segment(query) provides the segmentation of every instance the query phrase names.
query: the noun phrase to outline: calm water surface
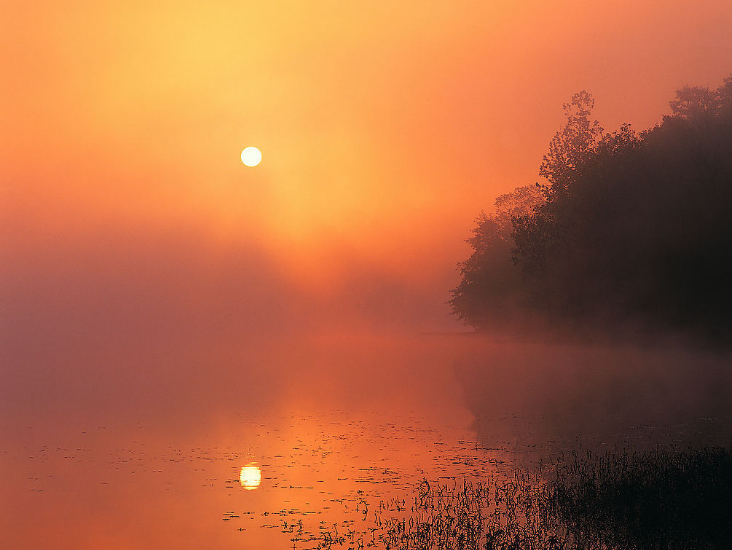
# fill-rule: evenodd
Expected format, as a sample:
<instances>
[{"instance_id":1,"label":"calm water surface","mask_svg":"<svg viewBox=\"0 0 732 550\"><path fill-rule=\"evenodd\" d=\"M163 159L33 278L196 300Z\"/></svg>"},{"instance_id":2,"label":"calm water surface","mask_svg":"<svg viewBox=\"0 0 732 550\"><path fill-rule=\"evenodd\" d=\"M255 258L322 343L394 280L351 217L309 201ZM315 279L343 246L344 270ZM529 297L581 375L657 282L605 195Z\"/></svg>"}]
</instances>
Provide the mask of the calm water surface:
<instances>
[{"instance_id":1,"label":"calm water surface","mask_svg":"<svg viewBox=\"0 0 732 550\"><path fill-rule=\"evenodd\" d=\"M633 445L727 443L730 438L730 380L727 356L665 349L650 351L487 342L474 339L425 336L408 339L327 337L196 353L140 354L101 364L106 355L83 359L61 373L49 370L50 383L29 372L11 377L11 405L5 406L0 458L4 481L0 496L3 547L18 549L303 548L314 548L322 532L365 532L379 502L410 498L419 479L446 482L510 475L512 470L571 448ZM262 479L240 479L241 469L249 465Z\"/></svg>"}]
</instances>

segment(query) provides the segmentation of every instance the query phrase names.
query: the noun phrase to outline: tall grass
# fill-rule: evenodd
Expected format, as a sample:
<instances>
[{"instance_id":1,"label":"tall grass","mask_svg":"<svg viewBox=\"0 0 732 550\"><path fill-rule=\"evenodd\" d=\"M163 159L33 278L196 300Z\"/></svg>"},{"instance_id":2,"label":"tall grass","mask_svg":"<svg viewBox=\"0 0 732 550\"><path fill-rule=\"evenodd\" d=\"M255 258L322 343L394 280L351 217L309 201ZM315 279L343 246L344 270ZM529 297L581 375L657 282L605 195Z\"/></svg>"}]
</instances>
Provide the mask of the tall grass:
<instances>
[{"instance_id":1,"label":"tall grass","mask_svg":"<svg viewBox=\"0 0 732 550\"><path fill-rule=\"evenodd\" d=\"M707 447L703 449L680 451L670 448L661 448L645 453L626 451L601 455L576 456L555 468L555 477L550 486L550 509L571 532L603 544L608 548L655 550L690 549L695 550L732 548L732 449Z\"/></svg>"},{"instance_id":2,"label":"tall grass","mask_svg":"<svg viewBox=\"0 0 732 550\"><path fill-rule=\"evenodd\" d=\"M732 449L714 448L681 451L661 448L647 453L624 451L602 454L573 454L535 472L517 471L511 479L497 477L483 483L459 482L435 484L422 480L411 502L396 499L380 503L369 518L373 524L365 531L341 537L324 534L318 546L322 550L343 546L354 549L372 547L400 550L719 550L732 548Z\"/></svg>"}]
</instances>

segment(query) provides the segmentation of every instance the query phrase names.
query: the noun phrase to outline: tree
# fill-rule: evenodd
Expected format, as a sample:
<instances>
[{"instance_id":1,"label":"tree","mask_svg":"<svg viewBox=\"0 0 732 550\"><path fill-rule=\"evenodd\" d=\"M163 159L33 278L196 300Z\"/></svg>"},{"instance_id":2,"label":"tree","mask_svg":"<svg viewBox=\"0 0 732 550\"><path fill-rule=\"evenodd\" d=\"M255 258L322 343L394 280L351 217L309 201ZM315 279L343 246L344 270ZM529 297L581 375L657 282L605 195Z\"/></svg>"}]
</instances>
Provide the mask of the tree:
<instances>
[{"instance_id":1,"label":"tree","mask_svg":"<svg viewBox=\"0 0 732 550\"><path fill-rule=\"evenodd\" d=\"M566 246L569 231L567 209L573 204L567 196L580 180L585 166L603 139L603 129L598 121L590 119L595 101L588 92L582 91L573 95L571 102L562 105L567 119L564 126L550 141L548 154L544 156L539 173L547 182L543 184L536 184L546 200L535 210L514 218L514 237L513 260L528 276L546 276L547 258Z\"/></svg>"},{"instance_id":2,"label":"tree","mask_svg":"<svg viewBox=\"0 0 732 550\"><path fill-rule=\"evenodd\" d=\"M688 119L703 120L707 121L713 117L719 116L722 103L722 96L719 90L711 90L707 87L695 87L686 86L676 91L676 97L669 102L673 115Z\"/></svg>"},{"instance_id":3,"label":"tree","mask_svg":"<svg viewBox=\"0 0 732 550\"><path fill-rule=\"evenodd\" d=\"M458 287L452 290L452 298L449 302L455 315L472 326L484 326L499 314L505 316L511 309L515 309L518 291L520 287L520 274L510 260L510 253L513 242L513 220L534 211L543 201L543 197L536 186L524 186L499 196L495 202L495 214L490 216L482 212L475 221L477 226L473 229L473 236L467 240L473 251L467 260L458 264L462 279Z\"/></svg>"},{"instance_id":4,"label":"tree","mask_svg":"<svg viewBox=\"0 0 732 550\"><path fill-rule=\"evenodd\" d=\"M534 214L536 209L544 202L544 197L537 185L531 186L521 186L508 193L503 194L497 197L494 204L495 210L494 220L497 224L499 233L504 240L509 240L514 229L513 220L519 217Z\"/></svg>"},{"instance_id":5,"label":"tree","mask_svg":"<svg viewBox=\"0 0 732 550\"><path fill-rule=\"evenodd\" d=\"M470 258L458 266L463 276L451 299L452 311L474 327L488 326L487 319L509 315L514 307L528 309L576 323L616 326L629 320L649 326L692 329L732 343L732 208L732 76L717 89L684 86L670 103L671 113L657 126L639 134L625 123L617 132L606 133L592 117L593 97L584 91L574 95L570 103L563 105L568 120L552 140L538 172L545 182L519 188L496 199L496 213L492 216L481 215L469 243L474 250Z\"/></svg>"},{"instance_id":6,"label":"tree","mask_svg":"<svg viewBox=\"0 0 732 550\"><path fill-rule=\"evenodd\" d=\"M567 120L563 128L554 136L549 145L549 152L543 158L539 171L540 176L546 178L548 185L541 186L550 201L554 196L564 194L575 180L583 162L589 154L593 152L596 145L603 135L603 130L598 121L590 119L594 104L594 100L590 94L584 90L573 95L570 103L565 103L563 107Z\"/></svg>"}]
</instances>

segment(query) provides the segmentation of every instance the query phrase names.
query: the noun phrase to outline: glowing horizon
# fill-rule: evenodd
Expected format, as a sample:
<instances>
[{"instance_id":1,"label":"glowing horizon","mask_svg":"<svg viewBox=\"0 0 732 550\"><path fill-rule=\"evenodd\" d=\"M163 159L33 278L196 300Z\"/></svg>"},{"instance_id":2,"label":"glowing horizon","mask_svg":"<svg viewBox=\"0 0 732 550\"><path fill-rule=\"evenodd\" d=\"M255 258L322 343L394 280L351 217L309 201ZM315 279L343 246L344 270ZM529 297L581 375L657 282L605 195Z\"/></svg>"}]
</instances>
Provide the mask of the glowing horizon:
<instances>
[{"instance_id":1,"label":"glowing horizon","mask_svg":"<svg viewBox=\"0 0 732 550\"><path fill-rule=\"evenodd\" d=\"M447 7L439 3L357 4L317 0L306 8L291 0L252 5L223 0L203 5L133 1L119 7L74 2L6 3L5 59L2 181L4 283L11 309L22 317L39 294L51 305L28 320L27 334L43 334L57 317L50 312L68 307L84 326L112 287L138 315L97 323L93 329L124 334L153 311L168 311L171 331L212 318L225 325L262 326L262 318L278 325L401 326L411 330L459 330L445 303L459 279L454 266L470 253L465 243L481 210L490 211L497 195L534 182L549 141L563 122L562 104L583 88L595 96L595 115L609 131L628 121L640 130L661 121L675 90L686 84L718 85L732 70L728 28L732 28L732 4L710 0L703 11L675 1L658 10L655 2L570 2L560 7L535 0L520 4L504 1ZM233 152L251 143L266 152L266 162L247 170ZM59 284L74 307L60 304Z\"/></svg>"}]
</instances>

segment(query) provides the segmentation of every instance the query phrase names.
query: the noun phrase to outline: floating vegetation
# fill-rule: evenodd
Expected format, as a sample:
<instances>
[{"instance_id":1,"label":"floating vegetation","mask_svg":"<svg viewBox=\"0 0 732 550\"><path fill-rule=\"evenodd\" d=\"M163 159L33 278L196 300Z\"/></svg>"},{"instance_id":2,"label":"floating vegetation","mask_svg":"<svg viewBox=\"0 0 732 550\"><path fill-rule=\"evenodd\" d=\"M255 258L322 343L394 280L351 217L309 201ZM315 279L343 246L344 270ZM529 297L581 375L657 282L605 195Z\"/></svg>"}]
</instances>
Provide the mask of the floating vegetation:
<instances>
[{"instance_id":1,"label":"floating vegetation","mask_svg":"<svg viewBox=\"0 0 732 550\"><path fill-rule=\"evenodd\" d=\"M420 549L493 550L553 548L563 548L565 534L558 519L545 512L550 507L536 505L547 497L547 484L534 475L517 472L513 480L495 478L488 483L459 482L454 480L450 483L431 483L425 480L420 483L412 502L397 498L381 503L373 512L371 526L355 535L345 536L329 533L323 537L318 548L327 550L336 545L352 548Z\"/></svg>"},{"instance_id":2,"label":"floating vegetation","mask_svg":"<svg viewBox=\"0 0 732 550\"><path fill-rule=\"evenodd\" d=\"M573 454L535 472L516 471L512 479L496 477L484 483L463 482L439 483L421 481L411 502L396 498L380 503L369 515L370 524L359 529L322 531L317 548L321 550L343 547L355 550L365 548L445 550L728 550L732 536L732 449L707 447L701 450L658 449L646 453L628 451L602 454Z\"/></svg>"}]
</instances>

